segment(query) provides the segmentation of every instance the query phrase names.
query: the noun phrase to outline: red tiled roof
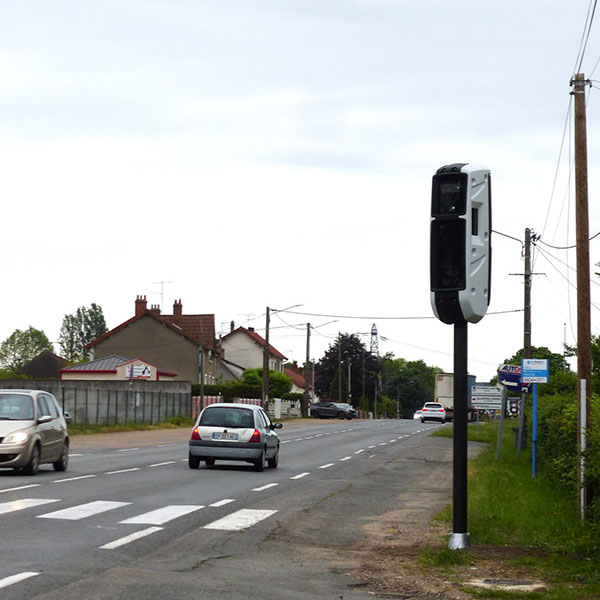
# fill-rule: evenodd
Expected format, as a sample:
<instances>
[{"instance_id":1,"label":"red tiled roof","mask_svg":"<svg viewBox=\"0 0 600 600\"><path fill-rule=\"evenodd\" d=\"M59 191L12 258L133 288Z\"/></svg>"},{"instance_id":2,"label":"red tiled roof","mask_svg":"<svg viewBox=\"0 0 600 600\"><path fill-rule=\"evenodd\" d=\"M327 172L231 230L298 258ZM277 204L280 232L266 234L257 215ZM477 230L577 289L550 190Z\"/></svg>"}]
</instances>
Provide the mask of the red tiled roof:
<instances>
[{"instance_id":1,"label":"red tiled roof","mask_svg":"<svg viewBox=\"0 0 600 600\"><path fill-rule=\"evenodd\" d=\"M144 313L135 316L119 325L86 345L85 348L91 348L137 320L144 317L150 317L164 324L174 331L198 345L202 345L206 348L213 348L215 341L214 314L196 315L165 315L157 314L147 309Z\"/></svg>"},{"instance_id":2,"label":"red tiled roof","mask_svg":"<svg viewBox=\"0 0 600 600\"><path fill-rule=\"evenodd\" d=\"M305 379L299 372L294 369L287 367L284 368L284 373L291 378L295 385L303 389L304 389L306 384ZM312 387L309 383L309 388Z\"/></svg>"},{"instance_id":3,"label":"red tiled roof","mask_svg":"<svg viewBox=\"0 0 600 600\"><path fill-rule=\"evenodd\" d=\"M242 332L246 334L262 348L265 348L266 343L265 339L255 332L241 326L231 332L221 339L225 339L237 332ZM286 360L287 358L273 346L269 343L269 354L274 357Z\"/></svg>"}]
</instances>

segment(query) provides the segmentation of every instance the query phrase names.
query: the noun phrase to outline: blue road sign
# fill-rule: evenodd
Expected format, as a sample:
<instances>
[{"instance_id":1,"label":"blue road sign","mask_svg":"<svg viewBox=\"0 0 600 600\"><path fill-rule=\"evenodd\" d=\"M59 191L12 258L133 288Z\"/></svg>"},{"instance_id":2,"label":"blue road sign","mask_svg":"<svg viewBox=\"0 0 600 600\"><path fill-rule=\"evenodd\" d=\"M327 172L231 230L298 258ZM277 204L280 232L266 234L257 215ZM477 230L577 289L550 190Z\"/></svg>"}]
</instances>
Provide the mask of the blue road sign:
<instances>
[{"instance_id":1,"label":"blue road sign","mask_svg":"<svg viewBox=\"0 0 600 600\"><path fill-rule=\"evenodd\" d=\"M522 372L521 366L504 364L499 369L498 373L499 379L499 383L507 387L509 391L519 393L530 393L530 385L526 383L523 383L521 374Z\"/></svg>"}]
</instances>

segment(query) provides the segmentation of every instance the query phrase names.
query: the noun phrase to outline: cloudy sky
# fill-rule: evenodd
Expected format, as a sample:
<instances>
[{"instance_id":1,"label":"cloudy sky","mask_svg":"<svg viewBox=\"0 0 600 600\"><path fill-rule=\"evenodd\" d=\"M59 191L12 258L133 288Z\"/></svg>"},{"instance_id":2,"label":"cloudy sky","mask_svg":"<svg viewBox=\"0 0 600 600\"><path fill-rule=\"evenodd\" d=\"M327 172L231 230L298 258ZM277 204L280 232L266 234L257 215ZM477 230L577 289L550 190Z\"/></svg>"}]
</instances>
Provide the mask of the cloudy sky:
<instances>
[{"instance_id":1,"label":"cloudy sky","mask_svg":"<svg viewBox=\"0 0 600 600\"><path fill-rule=\"evenodd\" d=\"M132 316L137 294L171 312L173 300L181 297L184 313L215 313L216 327L227 333L230 321L264 327L265 306L309 314L274 314L271 341L292 360L305 360L305 322L314 325L311 354L318 359L338 332L361 333L367 346L373 322L380 333L379 350L452 370L452 328L433 319L429 296L429 222L431 177L441 165L457 162L485 163L493 175L493 230L522 240L528 226L552 246L574 244L574 193L569 181L572 144L571 77L575 71L590 0L523 0L445 2L429 0L130 0L126 1L24 0L0 3L0 133L3 283L0 305L0 339L32 325L57 341L64 315L93 302L100 305L111 328ZM523 294L521 244L495 234L491 314L469 329L469 370L482 382L493 376L499 364L523 345L523 313ZM540 245L535 254L533 292L533 344L561 352L563 339L573 345L576 331L575 253ZM597 188L600 183L599 91L592 86L588 99L588 141L590 189L590 236L600 231ZM600 23L594 23L580 71L600 81ZM592 277L592 333L600 334L598 277ZM591 265L600 261L600 237L591 242Z\"/></svg>"}]
</instances>

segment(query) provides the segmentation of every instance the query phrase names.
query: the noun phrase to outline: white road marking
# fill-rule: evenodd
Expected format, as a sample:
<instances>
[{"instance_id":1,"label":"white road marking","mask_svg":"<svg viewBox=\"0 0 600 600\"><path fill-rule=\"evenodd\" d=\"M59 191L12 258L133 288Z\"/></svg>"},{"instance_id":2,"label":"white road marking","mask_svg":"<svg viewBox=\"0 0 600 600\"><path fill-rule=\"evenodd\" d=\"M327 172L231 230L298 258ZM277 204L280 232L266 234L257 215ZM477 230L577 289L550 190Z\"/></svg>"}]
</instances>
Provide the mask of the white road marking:
<instances>
[{"instance_id":1,"label":"white road marking","mask_svg":"<svg viewBox=\"0 0 600 600\"><path fill-rule=\"evenodd\" d=\"M290 479L295 480L300 479L306 476L310 475L310 473L308 472L304 472L297 475L290 477Z\"/></svg>"},{"instance_id":2,"label":"white road marking","mask_svg":"<svg viewBox=\"0 0 600 600\"><path fill-rule=\"evenodd\" d=\"M161 530L164 528L158 527L149 527L149 528L139 531L99 547L101 549L113 549L127 544L141 538Z\"/></svg>"},{"instance_id":3,"label":"white road marking","mask_svg":"<svg viewBox=\"0 0 600 600\"><path fill-rule=\"evenodd\" d=\"M85 456L84 455L83 453L73 453L75 454L70 453L69 456L69 458Z\"/></svg>"},{"instance_id":4,"label":"white road marking","mask_svg":"<svg viewBox=\"0 0 600 600\"><path fill-rule=\"evenodd\" d=\"M202 505L170 505L137 516L120 521L123 524L137 524L160 525L205 507Z\"/></svg>"},{"instance_id":5,"label":"white road marking","mask_svg":"<svg viewBox=\"0 0 600 600\"><path fill-rule=\"evenodd\" d=\"M138 447L134 447L136 448L126 448L118 450L118 452L126 452L138 450L141 449Z\"/></svg>"},{"instance_id":6,"label":"white road marking","mask_svg":"<svg viewBox=\"0 0 600 600\"><path fill-rule=\"evenodd\" d=\"M160 444L155 447L166 447L173 446L176 444L172 443L167 443L169 444Z\"/></svg>"},{"instance_id":7,"label":"white road marking","mask_svg":"<svg viewBox=\"0 0 600 600\"><path fill-rule=\"evenodd\" d=\"M283 440L285 441L281 441L281 444L291 443L289 442L292 440Z\"/></svg>"},{"instance_id":8,"label":"white road marking","mask_svg":"<svg viewBox=\"0 0 600 600\"><path fill-rule=\"evenodd\" d=\"M393 443L397 441L396 439L393 439L389 441L389 443Z\"/></svg>"},{"instance_id":9,"label":"white road marking","mask_svg":"<svg viewBox=\"0 0 600 600\"><path fill-rule=\"evenodd\" d=\"M280 485L277 483L272 483L261 486L262 487L253 488L252 491L264 491L264 490Z\"/></svg>"},{"instance_id":10,"label":"white road marking","mask_svg":"<svg viewBox=\"0 0 600 600\"><path fill-rule=\"evenodd\" d=\"M167 462L157 463L149 465L149 467L155 467L162 466L166 465L175 464L175 461L165 461Z\"/></svg>"},{"instance_id":11,"label":"white road marking","mask_svg":"<svg viewBox=\"0 0 600 600\"><path fill-rule=\"evenodd\" d=\"M140 468L130 468L126 469L118 470L114 471L106 472L105 475L110 475L115 474L126 473L140 470Z\"/></svg>"},{"instance_id":12,"label":"white road marking","mask_svg":"<svg viewBox=\"0 0 600 600\"><path fill-rule=\"evenodd\" d=\"M355 454L359 454L365 451L363 450L365 449L361 449L357 451L356 450Z\"/></svg>"},{"instance_id":13,"label":"white road marking","mask_svg":"<svg viewBox=\"0 0 600 600\"><path fill-rule=\"evenodd\" d=\"M17 487L0 490L0 493L15 491L37 487L38 487L42 484L31 484L29 485L19 486Z\"/></svg>"},{"instance_id":14,"label":"white road marking","mask_svg":"<svg viewBox=\"0 0 600 600\"><path fill-rule=\"evenodd\" d=\"M88 503L57 511L38 516L37 518L61 519L68 520L78 520L128 505L132 503L126 502L102 501L94 501Z\"/></svg>"},{"instance_id":15,"label":"white road marking","mask_svg":"<svg viewBox=\"0 0 600 600\"><path fill-rule=\"evenodd\" d=\"M378 444L381 446L387 445L387 442L383 442L383 443Z\"/></svg>"},{"instance_id":16,"label":"white road marking","mask_svg":"<svg viewBox=\"0 0 600 600\"><path fill-rule=\"evenodd\" d=\"M303 441L304 438L296 438L298 439L294 439L293 441Z\"/></svg>"},{"instance_id":17,"label":"white road marking","mask_svg":"<svg viewBox=\"0 0 600 600\"><path fill-rule=\"evenodd\" d=\"M323 465L318 468L320 469L325 469L334 466L335 463L329 463L324 465Z\"/></svg>"},{"instance_id":18,"label":"white road marking","mask_svg":"<svg viewBox=\"0 0 600 600\"><path fill-rule=\"evenodd\" d=\"M0 514L4 514L21 510L29 508L43 505L60 501L60 499L28 499L24 499L8 502L0 503Z\"/></svg>"},{"instance_id":19,"label":"white road marking","mask_svg":"<svg viewBox=\"0 0 600 600\"><path fill-rule=\"evenodd\" d=\"M266 510L242 509L223 518L208 524L203 528L211 529L233 531L238 531L246 529L271 516L277 512L276 510Z\"/></svg>"},{"instance_id":20,"label":"white road marking","mask_svg":"<svg viewBox=\"0 0 600 600\"><path fill-rule=\"evenodd\" d=\"M53 480L53 483L59 483L66 482L75 481L83 479L92 478L96 477L96 475L82 475L84 476L80 476L74 477L61 479L57 480Z\"/></svg>"},{"instance_id":21,"label":"white road marking","mask_svg":"<svg viewBox=\"0 0 600 600\"><path fill-rule=\"evenodd\" d=\"M234 499L224 499L213 503L208 506L212 507L220 507L235 501Z\"/></svg>"},{"instance_id":22,"label":"white road marking","mask_svg":"<svg viewBox=\"0 0 600 600\"><path fill-rule=\"evenodd\" d=\"M351 456L347 456L338 460L342 461L346 461L352 458Z\"/></svg>"},{"instance_id":23,"label":"white road marking","mask_svg":"<svg viewBox=\"0 0 600 600\"><path fill-rule=\"evenodd\" d=\"M375 448L375 445L370 445L372 446L368 446L368 450L369 449Z\"/></svg>"},{"instance_id":24,"label":"white road marking","mask_svg":"<svg viewBox=\"0 0 600 600\"><path fill-rule=\"evenodd\" d=\"M19 582L38 575L41 573L37 572L23 572L18 574L10 576L0 579L0 588L4 588Z\"/></svg>"}]
</instances>

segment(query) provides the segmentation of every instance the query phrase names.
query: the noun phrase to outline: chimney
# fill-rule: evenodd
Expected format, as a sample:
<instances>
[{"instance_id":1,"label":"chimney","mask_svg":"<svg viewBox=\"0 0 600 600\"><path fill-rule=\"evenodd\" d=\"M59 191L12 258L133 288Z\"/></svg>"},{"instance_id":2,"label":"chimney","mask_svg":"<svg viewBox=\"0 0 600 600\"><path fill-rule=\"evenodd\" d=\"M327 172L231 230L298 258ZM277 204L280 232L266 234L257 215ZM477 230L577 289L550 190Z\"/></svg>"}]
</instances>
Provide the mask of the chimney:
<instances>
[{"instance_id":1,"label":"chimney","mask_svg":"<svg viewBox=\"0 0 600 600\"><path fill-rule=\"evenodd\" d=\"M173 307L173 317L181 317L182 315L182 306L181 299L177 300L175 300Z\"/></svg>"},{"instance_id":2,"label":"chimney","mask_svg":"<svg viewBox=\"0 0 600 600\"><path fill-rule=\"evenodd\" d=\"M251 332L255 332L255 331L254 327L248 327L248 331Z\"/></svg>"},{"instance_id":3,"label":"chimney","mask_svg":"<svg viewBox=\"0 0 600 600\"><path fill-rule=\"evenodd\" d=\"M235 328L235 324L233 320L230 323L230 332L233 332Z\"/></svg>"},{"instance_id":4,"label":"chimney","mask_svg":"<svg viewBox=\"0 0 600 600\"><path fill-rule=\"evenodd\" d=\"M147 303L146 296L137 295L135 303L135 316L137 317L142 315L146 313L147 307Z\"/></svg>"},{"instance_id":5,"label":"chimney","mask_svg":"<svg viewBox=\"0 0 600 600\"><path fill-rule=\"evenodd\" d=\"M151 307L149 311L152 314L157 316L160 315L161 312L160 307L159 305L151 305Z\"/></svg>"}]
</instances>

